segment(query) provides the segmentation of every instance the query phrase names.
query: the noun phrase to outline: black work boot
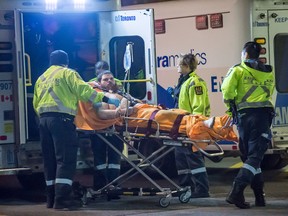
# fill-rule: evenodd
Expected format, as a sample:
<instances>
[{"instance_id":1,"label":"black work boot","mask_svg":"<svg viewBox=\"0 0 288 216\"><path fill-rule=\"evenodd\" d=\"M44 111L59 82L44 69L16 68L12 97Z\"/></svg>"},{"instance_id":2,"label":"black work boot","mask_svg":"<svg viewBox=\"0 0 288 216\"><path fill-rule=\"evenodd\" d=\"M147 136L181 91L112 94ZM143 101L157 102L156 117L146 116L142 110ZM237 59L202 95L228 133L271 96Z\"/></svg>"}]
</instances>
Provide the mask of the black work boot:
<instances>
[{"instance_id":1,"label":"black work boot","mask_svg":"<svg viewBox=\"0 0 288 216\"><path fill-rule=\"evenodd\" d=\"M107 200L109 201L113 199L120 199L120 197L118 191L122 190L121 189L121 188L115 186L117 186L117 182L116 182L114 183L113 183L112 187L109 188L109 191L107 196ZM107 179L108 183L112 182L112 181L118 177L119 177L120 173L120 170L118 169L109 169L108 167L107 172Z\"/></svg>"},{"instance_id":2,"label":"black work boot","mask_svg":"<svg viewBox=\"0 0 288 216\"><path fill-rule=\"evenodd\" d=\"M73 199L72 194L72 186L71 186L67 184L56 184L55 187L55 198L54 209L59 210L68 210L72 211L73 210L77 210L81 205L80 201L77 201Z\"/></svg>"},{"instance_id":3,"label":"black work boot","mask_svg":"<svg viewBox=\"0 0 288 216\"><path fill-rule=\"evenodd\" d=\"M102 188L106 185L107 185L106 169L102 169L104 170L95 170L93 174L93 190L97 191L98 190Z\"/></svg>"},{"instance_id":4,"label":"black work boot","mask_svg":"<svg viewBox=\"0 0 288 216\"><path fill-rule=\"evenodd\" d=\"M55 190L55 186L53 185L49 186L47 186L46 189L46 207L49 208L53 208L54 204Z\"/></svg>"},{"instance_id":5,"label":"black work boot","mask_svg":"<svg viewBox=\"0 0 288 216\"><path fill-rule=\"evenodd\" d=\"M195 184L195 188L193 192L192 190L191 197L189 198L205 198L210 197L209 190L209 184L207 172L202 172L193 175Z\"/></svg>"},{"instance_id":6,"label":"black work boot","mask_svg":"<svg viewBox=\"0 0 288 216\"><path fill-rule=\"evenodd\" d=\"M251 187L254 193L255 197L255 206L259 206L262 207L266 206L265 195L263 188L264 188L264 182L262 173L256 175L255 176L251 184Z\"/></svg>"},{"instance_id":7,"label":"black work boot","mask_svg":"<svg viewBox=\"0 0 288 216\"><path fill-rule=\"evenodd\" d=\"M250 208L250 204L247 202L245 202L244 193L244 189L246 188L247 184L238 182L236 182L234 180L232 188L229 194L226 199L226 202L230 203L228 204L233 204L239 208L244 209Z\"/></svg>"},{"instance_id":8,"label":"black work boot","mask_svg":"<svg viewBox=\"0 0 288 216\"><path fill-rule=\"evenodd\" d=\"M120 169L114 169L108 168L107 171L107 179L108 183L112 182L112 181L118 177L119 177L120 173Z\"/></svg>"},{"instance_id":9,"label":"black work boot","mask_svg":"<svg viewBox=\"0 0 288 216\"><path fill-rule=\"evenodd\" d=\"M262 190L264 189L257 188L255 189L253 189L253 190L255 197L255 206L263 207L266 206L265 195L264 191Z\"/></svg>"}]
</instances>

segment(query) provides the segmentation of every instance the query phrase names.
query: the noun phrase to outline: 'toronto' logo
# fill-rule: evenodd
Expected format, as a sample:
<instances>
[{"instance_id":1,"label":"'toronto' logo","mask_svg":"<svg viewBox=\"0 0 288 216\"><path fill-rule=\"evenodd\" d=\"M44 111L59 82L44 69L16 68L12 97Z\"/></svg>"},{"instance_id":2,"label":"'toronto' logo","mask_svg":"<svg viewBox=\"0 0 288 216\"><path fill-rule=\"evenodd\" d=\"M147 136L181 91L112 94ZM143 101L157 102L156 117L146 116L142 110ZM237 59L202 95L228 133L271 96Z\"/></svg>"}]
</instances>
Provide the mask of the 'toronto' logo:
<instances>
[{"instance_id":1,"label":"'toronto' logo","mask_svg":"<svg viewBox=\"0 0 288 216\"><path fill-rule=\"evenodd\" d=\"M117 15L116 17L115 15L115 20L116 22L125 21L136 21L136 16L129 16Z\"/></svg>"}]
</instances>

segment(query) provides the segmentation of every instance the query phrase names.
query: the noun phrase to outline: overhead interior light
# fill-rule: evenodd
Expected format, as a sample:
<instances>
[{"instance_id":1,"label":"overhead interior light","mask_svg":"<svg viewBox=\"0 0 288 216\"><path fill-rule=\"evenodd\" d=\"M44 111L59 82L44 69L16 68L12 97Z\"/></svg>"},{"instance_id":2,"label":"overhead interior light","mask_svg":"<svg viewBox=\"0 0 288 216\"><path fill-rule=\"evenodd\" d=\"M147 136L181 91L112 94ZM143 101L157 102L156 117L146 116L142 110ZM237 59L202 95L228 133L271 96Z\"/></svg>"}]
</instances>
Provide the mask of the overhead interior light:
<instances>
[{"instance_id":1,"label":"overhead interior light","mask_svg":"<svg viewBox=\"0 0 288 216\"><path fill-rule=\"evenodd\" d=\"M85 5L86 1L84 0L74 0L74 9L78 9L83 10L85 9Z\"/></svg>"},{"instance_id":2,"label":"overhead interior light","mask_svg":"<svg viewBox=\"0 0 288 216\"><path fill-rule=\"evenodd\" d=\"M45 6L46 10L51 11L52 10L56 10L57 8L57 0L45 0Z\"/></svg>"}]
</instances>

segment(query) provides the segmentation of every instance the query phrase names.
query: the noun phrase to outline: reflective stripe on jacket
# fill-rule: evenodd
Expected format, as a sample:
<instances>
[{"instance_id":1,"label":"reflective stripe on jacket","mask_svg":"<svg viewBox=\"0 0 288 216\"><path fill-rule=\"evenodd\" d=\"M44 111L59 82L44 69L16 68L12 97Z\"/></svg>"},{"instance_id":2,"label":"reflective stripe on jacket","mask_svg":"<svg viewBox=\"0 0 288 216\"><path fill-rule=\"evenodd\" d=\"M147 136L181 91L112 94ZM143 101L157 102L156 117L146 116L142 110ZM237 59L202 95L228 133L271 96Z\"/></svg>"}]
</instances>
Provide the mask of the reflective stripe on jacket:
<instances>
[{"instance_id":1,"label":"reflective stripe on jacket","mask_svg":"<svg viewBox=\"0 0 288 216\"><path fill-rule=\"evenodd\" d=\"M104 95L104 93L98 93L94 91L92 87L82 80L79 74L75 71L71 69L65 67L52 65L40 76L36 82L34 91L33 104L34 108L38 115L42 113L49 112L57 112L69 114L75 116L77 112L78 104L78 100L86 102L89 101L93 103L101 102Z\"/></svg>"},{"instance_id":2,"label":"reflective stripe on jacket","mask_svg":"<svg viewBox=\"0 0 288 216\"><path fill-rule=\"evenodd\" d=\"M206 116L210 116L210 104L208 94L208 89L204 80L197 75L194 70L194 72L190 73L189 75L189 79L188 79L182 84L179 96L179 108L187 111L192 114L200 114Z\"/></svg>"},{"instance_id":3,"label":"reflective stripe on jacket","mask_svg":"<svg viewBox=\"0 0 288 216\"><path fill-rule=\"evenodd\" d=\"M259 63L255 62L256 68L248 67L250 66L249 62L244 61L239 65L235 66L229 70L222 84L221 88L225 104L229 109L229 101L234 100L238 111L242 109L249 108L274 107L271 101L275 85L274 76L272 72L272 68L270 65L266 65Z\"/></svg>"}]
</instances>

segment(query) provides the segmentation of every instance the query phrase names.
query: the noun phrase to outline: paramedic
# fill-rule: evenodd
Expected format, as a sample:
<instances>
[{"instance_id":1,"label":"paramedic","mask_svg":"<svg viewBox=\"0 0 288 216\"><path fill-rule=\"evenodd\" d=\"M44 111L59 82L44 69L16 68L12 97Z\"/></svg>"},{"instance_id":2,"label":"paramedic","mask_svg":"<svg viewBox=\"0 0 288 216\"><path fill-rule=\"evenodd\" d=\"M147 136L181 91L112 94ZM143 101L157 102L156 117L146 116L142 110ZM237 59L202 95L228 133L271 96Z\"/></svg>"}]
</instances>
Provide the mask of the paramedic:
<instances>
[{"instance_id":1,"label":"paramedic","mask_svg":"<svg viewBox=\"0 0 288 216\"><path fill-rule=\"evenodd\" d=\"M118 106L120 102L119 100L106 97L103 93L98 93L93 90L91 86L84 82L77 72L67 67L69 62L67 53L62 50L55 50L50 55L50 66L36 81L33 100L33 106L40 119L39 128L44 165L44 171L47 188L47 208L62 209L73 209L75 204L70 195L72 182L76 167L77 153L78 145L76 132L76 128L73 122L76 114L79 100L84 101L88 101L95 103L102 101Z\"/></svg>"},{"instance_id":2,"label":"paramedic","mask_svg":"<svg viewBox=\"0 0 288 216\"><path fill-rule=\"evenodd\" d=\"M94 166L95 168L93 176L93 189L98 190L100 189L110 182L117 178L120 174L120 168L121 156L111 148L100 138L96 135L92 135L91 138L92 147L94 158ZM109 91L113 89L116 84L113 74L108 69L97 75L97 81L99 86L102 91ZM114 135L108 135L104 137L117 148L122 153L124 145L122 141ZM118 199L118 196L111 196L107 198Z\"/></svg>"},{"instance_id":3,"label":"paramedic","mask_svg":"<svg viewBox=\"0 0 288 216\"><path fill-rule=\"evenodd\" d=\"M198 63L196 57L192 54L187 54L180 57L180 61L178 67L178 72L181 74L177 85L174 90L174 107L177 108L183 109L187 111L192 114L200 114L209 117L210 115L210 104L208 96L208 90L205 81L197 75L195 71ZM200 151L192 152L190 148L176 147L175 152L175 157L177 170L179 178L179 184L182 186L191 186L192 191L191 198L201 198L210 197L209 192L209 184L208 177L204 161L204 158Z\"/></svg>"},{"instance_id":4,"label":"paramedic","mask_svg":"<svg viewBox=\"0 0 288 216\"><path fill-rule=\"evenodd\" d=\"M93 82L94 81L97 86L98 82L98 75L104 71L109 70L109 66L108 62L101 60L97 62L96 61L95 68L95 78L94 78L90 80L89 81L89 82ZM123 91L123 87L124 88L120 80L119 80L114 77L114 80L116 84L111 90L116 91L118 90Z\"/></svg>"},{"instance_id":5,"label":"paramedic","mask_svg":"<svg viewBox=\"0 0 288 216\"><path fill-rule=\"evenodd\" d=\"M234 204L240 208L249 208L250 204L245 202L244 191L247 185L251 185L255 196L255 206L266 206L263 189L264 185L263 175L261 171L260 165L266 151L271 140L271 133L270 128L274 114L274 110L271 99L274 88L274 77L271 66L263 64L258 58L261 50L261 45L255 42L247 42L244 46L241 55L242 62L229 70L222 84L222 92L225 105L229 108L228 112L233 113L233 118L237 118L236 122L239 134L239 148L245 161L234 180L232 189L226 199L227 203Z\"/></svg>"},{"instance_id":6,"label":"paramedic","mask_svg":"<svg viewBox=\"0 0 288 216\"><path fill-rule=\"evenodd\" d=\"M93 81L97 81L97 78L99 74L106 70L109 70L109 66L108 62L101 60L97 62L96 61L95 68L95 78L91 79L89 82Z\"/></svg>"}]
</instances>

